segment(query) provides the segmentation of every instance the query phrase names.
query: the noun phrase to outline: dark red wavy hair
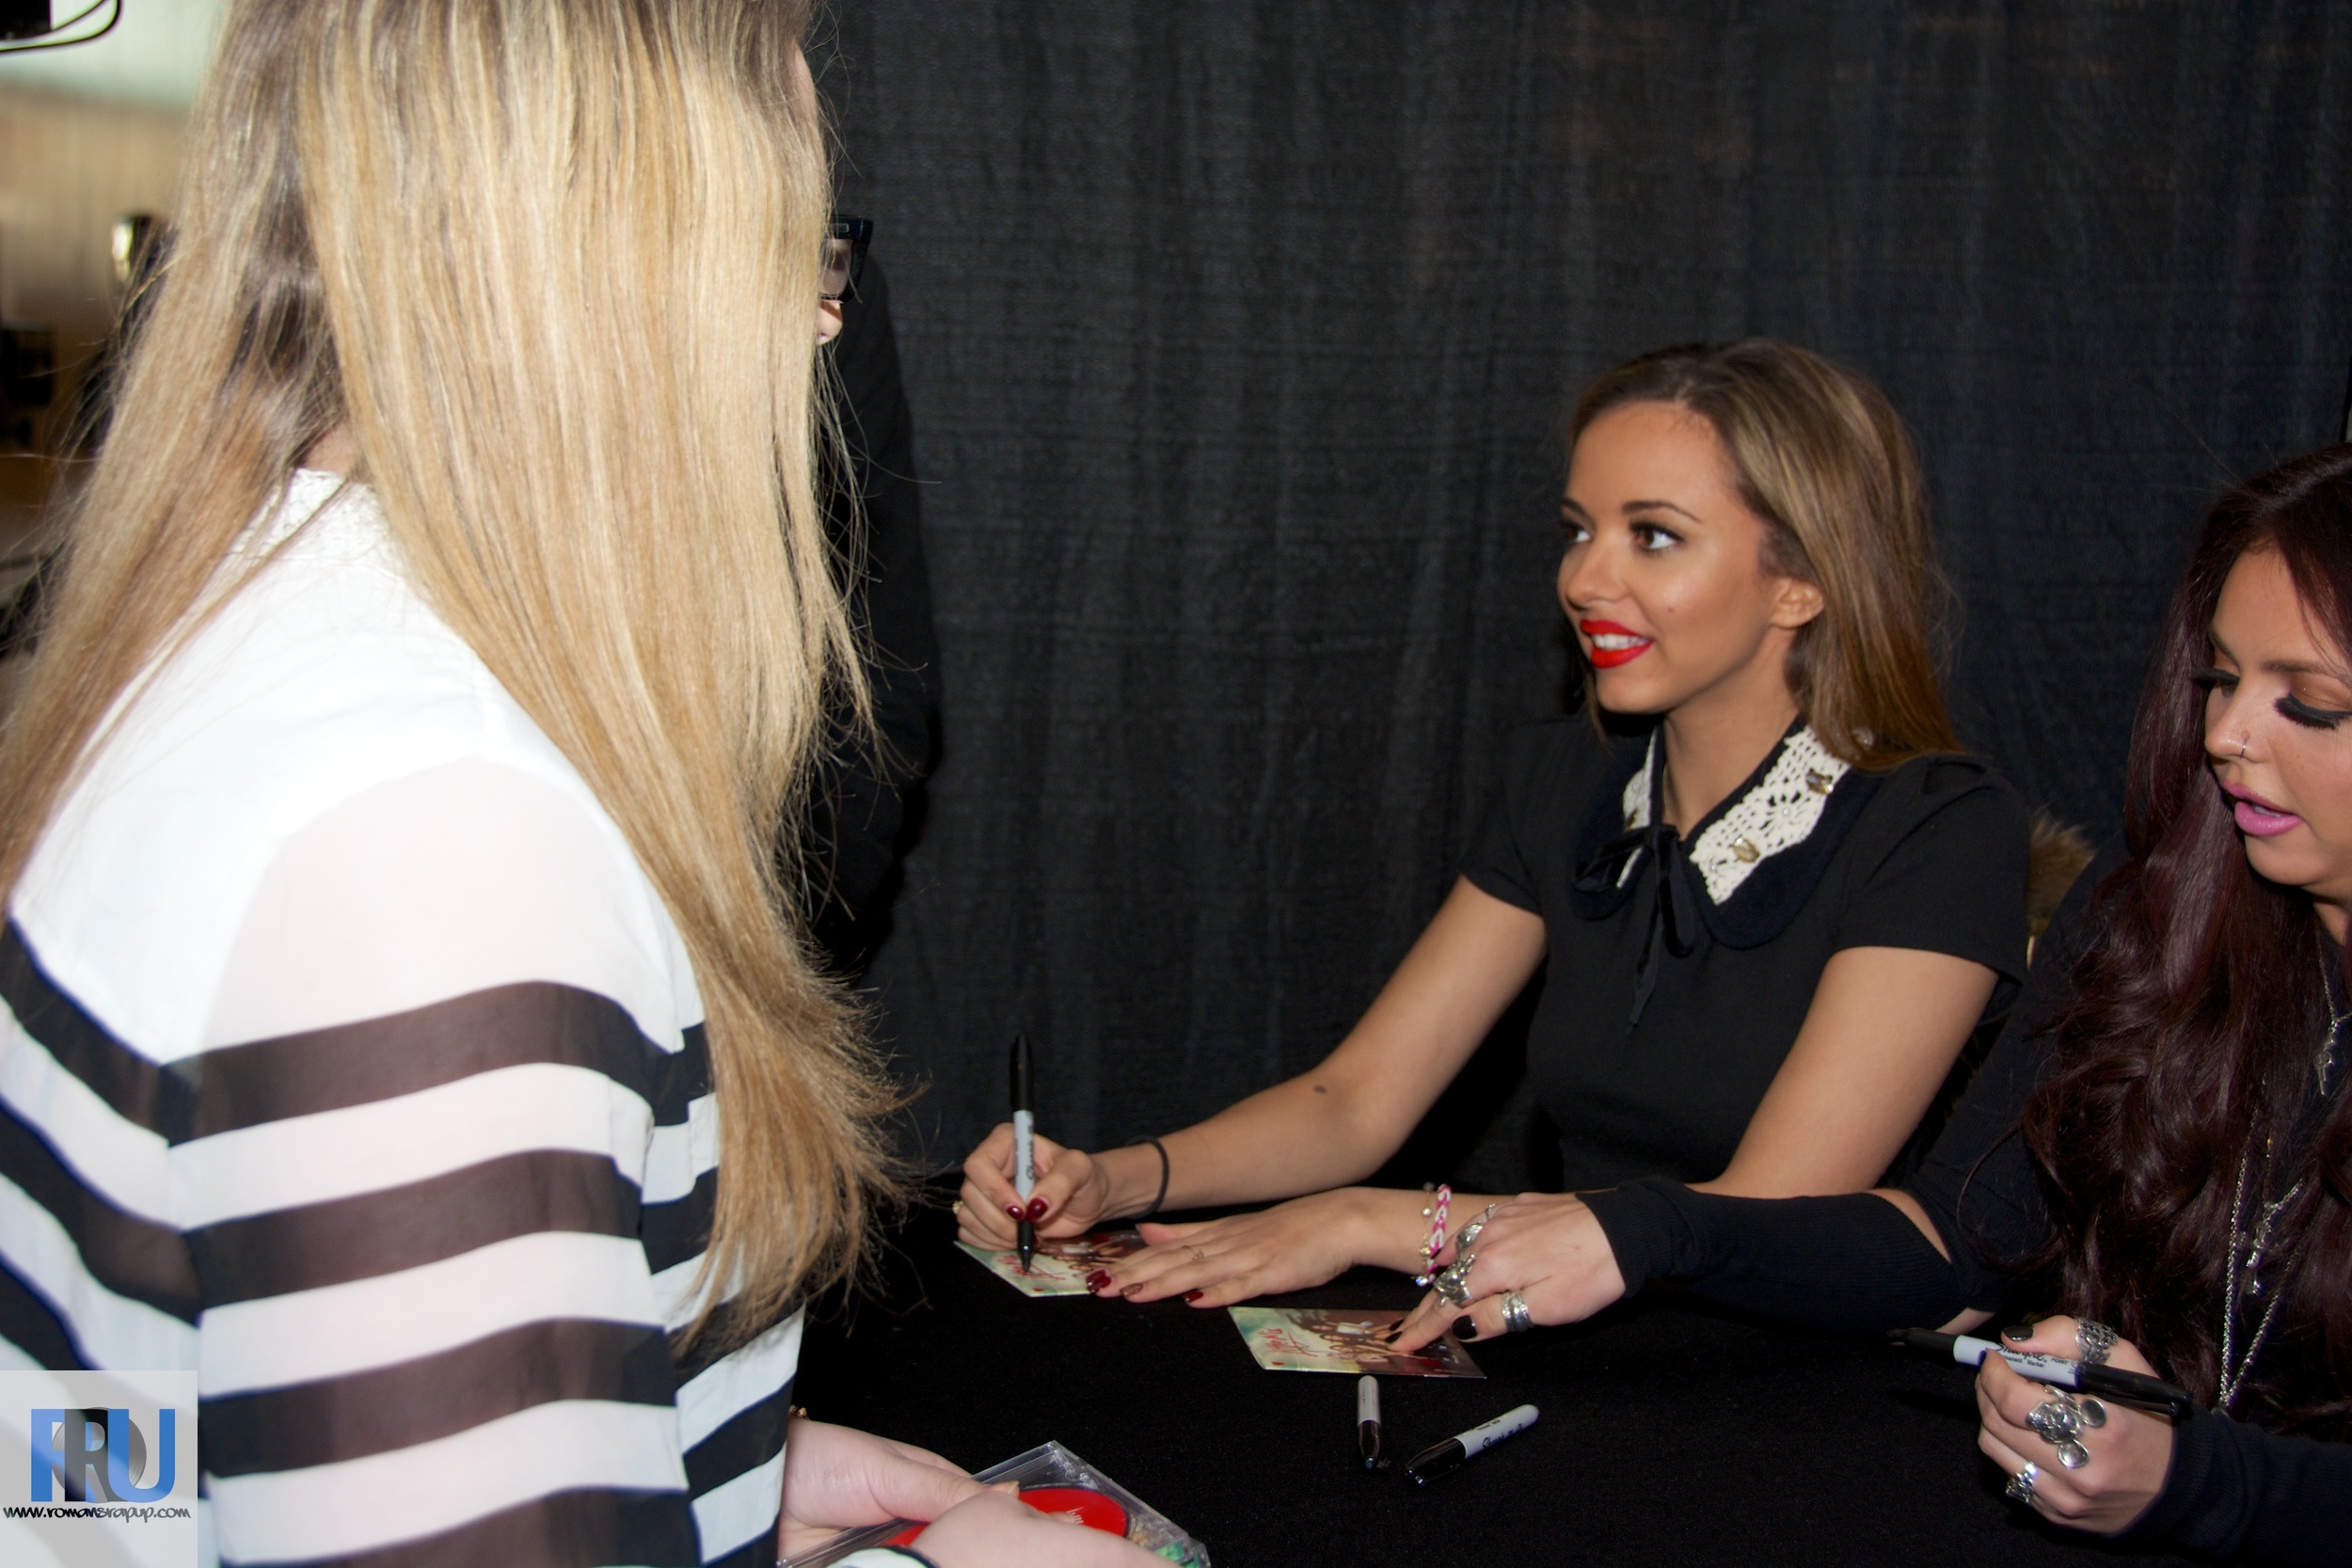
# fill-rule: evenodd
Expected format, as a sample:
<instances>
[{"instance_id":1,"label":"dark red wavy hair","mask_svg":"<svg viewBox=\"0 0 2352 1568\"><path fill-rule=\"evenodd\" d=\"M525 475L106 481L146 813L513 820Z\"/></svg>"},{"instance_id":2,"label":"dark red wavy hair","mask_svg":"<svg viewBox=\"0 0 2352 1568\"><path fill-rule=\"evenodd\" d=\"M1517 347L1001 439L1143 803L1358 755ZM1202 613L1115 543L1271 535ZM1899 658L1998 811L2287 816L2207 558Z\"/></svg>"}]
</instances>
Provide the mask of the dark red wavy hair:
<instances>
[{"instance_id":1,"label":"dark red wavy hair","mask_svg":"<svg viewBox=\"0 0 2352 1568\"><path fill-rule=\"evenodd\" d=\"M2232 489L2211 509L2161 629L2139 707L2128 764L2124 816L2129 860L2098 892L2092 940L2075 970L2076 997L2057 1020L2053 1073L2029 1101L2022 1131L2043 1177L2055 1234L2039 1261L2055 1276L2064 1308L2109 1323L2169 1375L2210 1402L2217 1391L2233 1196L2248 1151L2248 1210L2302 1178L2302 1195L2278 1220L2265 1274L2291 1291L2233 1412L2276 1426L2335 1437L2352 1434L2352 1098L2341 1093L2312 1136L2312 1065L2328 1016L2324 963L2344 964L2305 894L2254 874L2204 752L2204 698L2195 673L2212 663L2209 625L2230 569L2249 551L2275 549L2284 558L2312 626L2352 662L2352 444L2297 457ZM2261 1193L2264 1139L2287 1161ZM2239 1315L2242 1348L2258 1307Z\"/></svg>"}]
</instances>

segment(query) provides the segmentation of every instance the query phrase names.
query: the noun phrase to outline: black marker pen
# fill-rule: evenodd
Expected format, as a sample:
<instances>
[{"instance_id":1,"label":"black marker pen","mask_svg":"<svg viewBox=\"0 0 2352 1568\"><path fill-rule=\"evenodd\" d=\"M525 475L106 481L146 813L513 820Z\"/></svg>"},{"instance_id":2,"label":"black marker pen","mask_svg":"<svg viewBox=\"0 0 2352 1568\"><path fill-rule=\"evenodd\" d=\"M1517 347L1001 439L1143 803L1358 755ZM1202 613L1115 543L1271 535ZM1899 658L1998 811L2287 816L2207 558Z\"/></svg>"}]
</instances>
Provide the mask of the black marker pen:
<instances>
[{"instance_id":1,"label":"black marker pen","mask_svg":"<svg viewBox=\"0 0 2352 1568\"><path fill-rule=\"evenodd\" d=\"M2199 1408L2188 1392L2156 1378L2116 1368L2012 1349L1979 1337L1948 1335L1922 1329L1909 1329L1891 1336L1897 1342L1972 1367L1980 1365L1987 1354L1998 1354L2020 1376L2047 1385L2076 1389L2178 1420L2185 1419Z\"/></svg>"},{"instance_id":2,"label":"black marker pen","mask_svg":"<svg viewBox=\"0 0 2352 1568\"><path fill-rule=\"evenodd\" d=\"M1015 1183L1017 1194L1025 1206L1031 1196L1035 1180L1035 1164L1033 1149L1032 1079L1031 1049L1025 1034L1016 1034L1012 1048L1009 1070L1015 1140ZM1016 1221L1016 1249L1022 1273L1029 1273L1036 1247L1035 1227L1025 1212Z\"/></svg>"},{"instance_id":3,"label":"black marker pen","mask_svg":"<svg viewBox=\"0 0 2352 1568\"><path fill-rule=\"evenodd\" d=\"M1367 1373L1359 1378L1357 1400L1359 1449L1365 1469L1378 1468L1382 1442L1382 1428L1377 1380Z\"/></svg>"},{"instance_id":4,"label":"black marker pen","mask_svg":"<svg viewBox=\"0 0 2352 1568\"><path fill-rule=\"evenodd\" d=\"M1424 1485L1459 1468L1470 1457L1535 1423L1538 1417L1537 1406L1524 1403L1496 1418L1426 1449L1407 1462L1405 1472L1416 1482Z\"/></svg>"}]
</instances>

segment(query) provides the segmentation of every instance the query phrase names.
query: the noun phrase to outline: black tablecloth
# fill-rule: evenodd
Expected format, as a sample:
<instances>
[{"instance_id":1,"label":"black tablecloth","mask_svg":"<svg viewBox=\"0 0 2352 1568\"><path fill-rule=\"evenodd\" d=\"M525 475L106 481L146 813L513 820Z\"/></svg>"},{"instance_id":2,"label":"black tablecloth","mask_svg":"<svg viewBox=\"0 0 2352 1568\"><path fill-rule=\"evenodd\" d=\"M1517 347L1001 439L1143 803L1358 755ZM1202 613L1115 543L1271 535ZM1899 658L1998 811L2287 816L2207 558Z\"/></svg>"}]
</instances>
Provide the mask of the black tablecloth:
<instances>
[{"instance_id":1,"label":"black tablecloth","mask_svg":"<svg viewBox=\"0 0 2352 1568\"><path fill-rule=\"evenodd\" d=\"M1976 1452L1972 1373L1885 1347L1772 1330L1672 1300L1646 1299L1585 1324L1471 1344L1486 1380L1382 1379L1390 1470L1366 1474L1356 1456L1354 1376L1260 1370L1225 1310L1024 1296L954 1247L947 1215L921 1210L886 1249L881 1291L845 1310L813 1314L795 1398L816 1416L925 1446L974 1469L1056 1438L1201 1539L1220 1568L1403 1562L1436 1565L1570 1561L1585 1564L2090 1564L2114 1549L2032 1520L2000 1497L2002 1476ZM1402 1477L1404 1456L1524 1402L1541 1407L1540 1423L1424 1490ZM1365 1270L1270 1305L1403 1307L1418 1294L1401 1275Z\"/></svg>"}]
</instances>

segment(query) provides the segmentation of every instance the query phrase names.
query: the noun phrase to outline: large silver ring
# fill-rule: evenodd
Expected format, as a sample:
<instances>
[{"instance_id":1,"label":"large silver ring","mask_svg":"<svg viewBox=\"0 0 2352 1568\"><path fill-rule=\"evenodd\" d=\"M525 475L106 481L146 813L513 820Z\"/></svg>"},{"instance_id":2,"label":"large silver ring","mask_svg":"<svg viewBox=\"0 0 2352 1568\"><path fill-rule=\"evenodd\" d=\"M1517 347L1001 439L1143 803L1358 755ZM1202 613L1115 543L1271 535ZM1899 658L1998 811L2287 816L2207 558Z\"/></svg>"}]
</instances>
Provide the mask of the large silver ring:
<instances>
[{"instance_id":1,"label":"large silver ring","mask_svg":"<svg viewBox=\"0 0 2352 1568\"><path fill-rule=\"evenodd\" d=\"M1522 1294L1515 1291L1505 1295L1502 1302L1503 1321L1507 1331L1513 1333L1525 1332L1534 1326Z\"/></svg>"},{"instance_id":2,"label":"large silver ring","mask_svg":"<svg viewBox=\"0 0 2352 1568\"><path fill-rule=\"evenodd\" d=\"M1500 1206L1489 1203L1482 1212L1465 1225L1455 1237L1455 1249L1458 1256L1468 1253L1472 1249L1486 1225Z\"/></svg>"},{"instance_id":3,"label":"large silver ring","mask_svg":"<svg viewBox=\"0 0 2352 1568\"><path fill-rule=\"evenodd\" d=\"M1438 1274L1432 1281L1433 1288L1440 1297L1457 1308L1467 1307L1470 1299L1466 1277L1477 1259L1475 1253L1462 1253L1454 1262Z\"/></svg>"},{"instance_id":4,"label":"large silver ring","mask_svg":"<svg viewBox=\"0 0 2352 1568\"><path fill-rule=\"evenodd\" d=\"M2091 1365L2106 1364L2120 1338L2115 1330L2106 1324L2090 1320L2078 1320L2076 1327L2078 1356L2082 1362Z\"/></svg>"},{"instance_id":5,"label":"large silver ring","mask_svg":"<svg viewBox=\"0 0 2352 1568\"><path fill-rule=\"evenodd\" d=\"M2037 1464L2028 1463L2011 1477L2005 1488L2005 1495L2012 1501L2030 1505L2034 1495L2035 1481L2040 1473Z\"/></svg>"},{"instance_id":6,"label":"large silver ring","mask_svg":"<svg viewBox=\"0 0 2352 1568\"><path fill-rule=\"evenodd\" d=\"M2075 1442L2084 1429L2082 1413L2070 1397L2058 1392L2054 1393L2030 1412L2026 1422L2036 1434L2055 1447Z\"/></svg>"}]
</instances>

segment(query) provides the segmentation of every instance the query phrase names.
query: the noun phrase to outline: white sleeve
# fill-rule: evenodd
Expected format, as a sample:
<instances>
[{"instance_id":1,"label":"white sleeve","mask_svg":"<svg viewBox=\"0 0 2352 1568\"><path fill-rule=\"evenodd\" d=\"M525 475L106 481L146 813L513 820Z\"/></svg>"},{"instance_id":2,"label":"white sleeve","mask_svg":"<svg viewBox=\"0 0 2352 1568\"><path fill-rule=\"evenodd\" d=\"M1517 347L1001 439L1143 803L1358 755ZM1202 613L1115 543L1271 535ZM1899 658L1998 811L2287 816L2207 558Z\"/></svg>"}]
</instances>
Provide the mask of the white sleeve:
<instances>
[{"instance_id":1,"label":"white sleeve","mask_svg":"<svg viewBox=\"0 0 2352 1568\"><path fill-rule=\"evenodd\" d=\"M685 1055L669 1031L664 954L647 936L646 889L607 822L575 796L520 770L470 761L405 778L350 800L290 838L265 874L236 937L198 1066L196 1134L171 1151L175 1202L203 1291L199 1337L205 1470L223 1560L307 1560L376 1553L532 1564L589 1549L600 1562L698 1559L674 1369L644 1239L647 1150Z\"/></svg>"}]
</instances>

